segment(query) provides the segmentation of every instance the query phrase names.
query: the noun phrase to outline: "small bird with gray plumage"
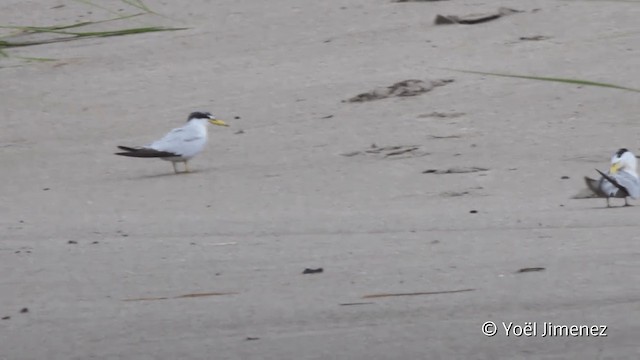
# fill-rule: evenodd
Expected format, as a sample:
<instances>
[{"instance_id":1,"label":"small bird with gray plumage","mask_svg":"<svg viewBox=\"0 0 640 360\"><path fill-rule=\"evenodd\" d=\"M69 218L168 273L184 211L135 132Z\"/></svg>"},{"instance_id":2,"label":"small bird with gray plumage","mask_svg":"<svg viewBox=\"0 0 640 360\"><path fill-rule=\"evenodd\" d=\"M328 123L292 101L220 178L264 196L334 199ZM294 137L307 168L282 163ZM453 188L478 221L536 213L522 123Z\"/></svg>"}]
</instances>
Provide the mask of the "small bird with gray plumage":
<instances>
[{"instance_id":1,"label":"small bird with gray plumage","mask_svg":"<svg viewBox=\"0 0 640 360\"><path fill-rule=\"evenodd\" d=\"M625 148L621 148L611 157L611 166L607 174L595 169L602 176L597 180L586 177L584 178L587 185L590 190L599 197L605 197L607 200L607 207L610 207L610 198L625 198L625 206L630 206L627 199L629 197L633 199L640 199L640 180L637 173L637 159L635 155Z\"/></svg>"},{"instance_id":2,"label":"small bird with gray plumage","mask_svg":"<svg viewBox=\"0 0 640 360\"><path fill-rule=\"evenodd\" d=\"M204 148L208 140L207 123L209 123L220 126L228 126L224 121L217 119L208 112L194 112L189 115L187 124L181 127L173 129L162 138L148 145L140 147L117 146L125 152L115 153L116 155L141 158L159 158L166 161L171 161L173 166L174 172L178 173L176 163L183 162L185 167L185 172L189 172L188 161L200 153Z\"/></svg>"}]
</instances>

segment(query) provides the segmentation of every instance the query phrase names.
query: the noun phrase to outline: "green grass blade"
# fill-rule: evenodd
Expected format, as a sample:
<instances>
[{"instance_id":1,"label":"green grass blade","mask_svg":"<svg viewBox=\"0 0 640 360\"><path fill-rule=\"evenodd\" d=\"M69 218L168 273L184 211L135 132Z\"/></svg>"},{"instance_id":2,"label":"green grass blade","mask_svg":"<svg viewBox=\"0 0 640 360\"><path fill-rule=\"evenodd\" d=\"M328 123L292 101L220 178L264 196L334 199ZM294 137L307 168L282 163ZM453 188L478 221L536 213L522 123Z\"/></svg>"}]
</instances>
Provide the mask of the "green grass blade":
<instances>
[{"instance_id":1,"label":"green grass blade","mask_svg":"<svg viewBox=\"0 0 640 360\"><path fill-rule=\"evenodd\" d=\"M74 24L66 25L61 25L46 27L48 26L12 26L0 25L0 29L12 29L19 30L23 32L32 33L42 33L51 32L55 33L60 30L70 29L85 26L103 23L119 20L121 20L137 16L144 15L144 13L138 13L136 14L129 15L122 17L109 19L97 21L90 21L82 22Z\"/></svg>"},{"instance_id":2,"label":"green grass blade","mask_svg":"<svg viewBox=\"0 0 640 360\"><path fill-rule=\"evenodd\" d=\"M144 11L148 13L152 13L155 14L155 12L154 12L143 3L142 0L120 0L123 2L133 7L135 7Z\"/></svg>"},{"instance_id":3,"label":"green grass blade","mask_svg":"<svg viewBox=\"0 0 640 360\"><path fill-rule=\"evenodd\" d=\"M22 47L27 46L47 44L52 43L66 41L74 39L74 37L65 37L67 38L53 39L40 41L26 42L18 42L0 41L0 48L5 48Z\"/></svg>"},{"instance_id":4,"label":"green grass blade","mask_svg":"<svg viewBox=\"0 0 640 360\"><path fill-rule=\"evenodd\" d=\"M91 37L103 37L120 36L144 33L166 31L174 31L188 29L186 28L177 28L155 27L144 27L140 28L134 28L108 31L92 32L76 32L53 30L49 30L48 32L66 35L70 35L69 36L39 41L19 42L0 41L0 48L18 47L38 45L54 43L68 41L80 38Z\"/></svg>"},{"instance_id":5,"label":"green grass blade","mask_svg":"<svg viewBox=\"0 0 640 360\"><path fill-rule=\"evenodd\" d=\"M90 24L93 22L80 22L80 23L69 25L53 26L49 27L29 26L16 26L0 25L0 28L5 29L11 29L20 30L24 32L39 32L49 30L56 30L69 28L78 27Z\"/></svg>"},{"instance_id":6,"label":"green grass blade","mask_svg":"<svg viewBox=\"0 0 640 360\"><path fill-rule=\"evenodd\" d=\"M109 31L91 32L69 33L76 36L81 37L102 37L119 36L135 34L152 32L167 31L171 31L184 30L187 28L177 28L155 27L143 27L139 28L135 28L116 30Z\"/></svg>"},{"instance_id":7,"label":"green grass blade","mask_svg":"<svg viewBox=\"0 0 640 360\"><path fill-rule=\"evenodd\" d=\"M16 58L28 61L39 62L48 62L57 61L58 59L49 58L35 57L22 57L18 56Z\"/></svg>"},{"instance_id":8,"label":"green grass blade","mask_svg":"<svg viewBox=\"0 0 640 360\"><path fill-rule=\"evenodd\" d=\"M482 75L504 77L525 79L556 82L579 85L590 86L594 86L617 89L635 92L640 92L640 89L631 88L613 84L585 80L565 78L547 77L534 76L509 74L501 73L485 72L465 70L449 69L448 70L466 73L477 74Z\"/></svg>"},{"instance_id":9,"label":"green grass blade","mask_svg":"<svg viewBox=\"0 0 640 360\"><path fill-rule=\"evenodd\" d=\"M170 19L168 17L152 10L145 4L144 4L142 0L120 0L124 3L128 5L144 11L146 12L144 13L152 14L166 19Z\"/></svg>"},{"instance_id":10,"label":"green grass blade","mask_svg":"<svg viewBox=\"0 0 640 360\"><path fill-rule=\"evenodd\" d=\"M74 35L77 33L75 32L60 30L56 30L55 27L39 27L17 26L0 26L0 28L10 28L19 29L26 33L50 33L59 34Z\"/></svg>"}]
</instances>

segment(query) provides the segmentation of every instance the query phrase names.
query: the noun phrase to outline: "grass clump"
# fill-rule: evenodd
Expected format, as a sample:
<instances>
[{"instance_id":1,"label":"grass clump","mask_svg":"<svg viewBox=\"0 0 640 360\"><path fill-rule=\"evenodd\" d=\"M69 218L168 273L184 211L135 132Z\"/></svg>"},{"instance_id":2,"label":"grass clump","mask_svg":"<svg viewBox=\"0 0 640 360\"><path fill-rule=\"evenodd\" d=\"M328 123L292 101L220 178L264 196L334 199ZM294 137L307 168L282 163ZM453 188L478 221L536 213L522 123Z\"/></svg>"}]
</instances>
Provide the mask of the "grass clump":
<instances>
[{"instance_id":1,"label":"grass clump","mask_svg":"<svg viewBox=\"0 0 640 360\"><path fill-rule=\"evenodd\" d=\"M81 28L93 25L127 19L146 14L157 14L150 9L140 0L120 0L124 3L130 6L143 11L139 13L127 15L122 15L114 11L99 5L95 4L88 0L75 0L78 2L96 7L118 16L115 18L105 20L80 22L74 24L47 26L0 26L0 29L10 29L18 31L5 36L0 37L0 57L8 57L9 55L6 49L70 41L86 38L90 38L109 37L131 35L155 32L183 30L187 28L179 28L159 26L148 26L123 28L114 30L96 31L81 31ZM17 41L12 39L18 35L23 36L33 35L34 34L51 34L54 36L44 39ZM47 59L45 58L30 58L33 59Z\"/></svg>"}]
</instances>

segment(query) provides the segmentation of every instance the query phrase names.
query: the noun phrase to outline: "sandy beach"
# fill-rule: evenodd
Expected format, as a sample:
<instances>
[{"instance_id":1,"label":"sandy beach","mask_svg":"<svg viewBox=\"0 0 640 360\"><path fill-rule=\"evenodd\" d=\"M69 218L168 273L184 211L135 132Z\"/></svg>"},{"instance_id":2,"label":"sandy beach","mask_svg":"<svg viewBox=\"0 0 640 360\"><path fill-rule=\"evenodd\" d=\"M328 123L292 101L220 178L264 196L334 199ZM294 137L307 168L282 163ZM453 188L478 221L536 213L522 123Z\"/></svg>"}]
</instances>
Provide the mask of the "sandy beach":
<instances>
[{"instance_id":1,"label":"sandy beach","mask_svg":"<svg viewBox=\"0 0 640 360\"><path fill-rule=\"evenodd\" d=\"M623 146L639 154L638 91L460 72L456 70L580 79L640 89L640 2L536 0L392 2L388 0L294 1L203 1L175 2L146 0L153 13L89 26L92 31L151 26L177 27L185 30L85 39L3 49L8 56L0 58L0 343L0 360L53 359L466 359L640 359L640 200L630 207L605 208L605 199L572 199L584 186L583 176L608 169L610 155ZM185 122L190 111L210 111L231 127L210 127L207 149L189 163L192 173L176 175L167 161L115 157L116 145L145 145ZM121 0L90 3L67 0L48 2L6 0L0 4L0 26L52 26L104 20L141 11ZM545 324L607 326L606 336L528 336L505 332L504 325ZM417 95L351 102L354 96L406 80L422 80L429 90ZM501 6L518 12L477 24L434 25L435 17L496 13ZM483 335L483 324L490 321L498 327L495 336ZM53 34L2 38L23 41ZM302 274L305 269L320 269L322 273ZM16 30L1 29L0 36Z\"/></svg>"}]
</instances>

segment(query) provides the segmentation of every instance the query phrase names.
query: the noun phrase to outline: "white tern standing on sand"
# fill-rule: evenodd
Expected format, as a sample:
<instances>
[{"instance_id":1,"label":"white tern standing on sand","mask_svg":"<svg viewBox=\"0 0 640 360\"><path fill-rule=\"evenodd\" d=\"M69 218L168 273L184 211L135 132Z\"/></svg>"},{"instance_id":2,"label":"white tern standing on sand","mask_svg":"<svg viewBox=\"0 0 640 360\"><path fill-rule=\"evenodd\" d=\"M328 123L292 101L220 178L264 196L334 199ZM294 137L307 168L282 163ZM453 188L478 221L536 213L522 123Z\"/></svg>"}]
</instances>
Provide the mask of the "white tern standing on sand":
<instances>
[{"instance_id":1,"label":"white tern standing on sand","mask_svg":"<svg viewBox=\"0 0 640 360\"><path fill-rule=\"evenodd\" d=\"M207 142L208 137L207 128L207 122L220 126L228 126L224 121L217 119L208 112L194 112L190 114L186 125L174 129L169 132L162 138L146 146L133 148L124 146L117 147L125 152L116 153L116 155L143 158L159 158L166 161L171 161L173 166L174 172L178 173L176 162L183 162L185 166L185 172L189 172L188 161L203 150Z\"/></svg>"},{"instance_id":2,"label":"white tern standing on sand","mask_svg":"<svg viewBox=\"0 0 640 360\"><path fill-rule=\"evenodd\" d=\"M590 190L600 197L606 197L607 201L607 207L610 207L609 198L625 198L625 206L629 206L626 198L629 197L636 199L640 198L640 180L636 171L637 165L637 159L633 153L623 147L617 151L611 158L611 165L608 174L603 173L596 169L602 176L598 181L585 176L586 183Z\"/></svg>"}]
</instances>

